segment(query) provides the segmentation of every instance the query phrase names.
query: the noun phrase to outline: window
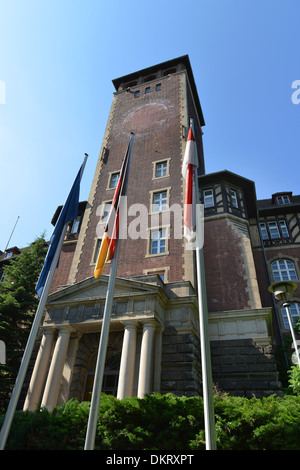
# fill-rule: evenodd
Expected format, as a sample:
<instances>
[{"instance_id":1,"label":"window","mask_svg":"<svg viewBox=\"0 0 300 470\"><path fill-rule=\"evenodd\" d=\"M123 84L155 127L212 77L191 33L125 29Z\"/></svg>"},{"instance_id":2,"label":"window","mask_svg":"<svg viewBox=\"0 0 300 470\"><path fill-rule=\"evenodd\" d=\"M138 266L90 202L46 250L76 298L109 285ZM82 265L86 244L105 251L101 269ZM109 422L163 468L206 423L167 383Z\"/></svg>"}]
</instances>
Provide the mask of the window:
<instances>
[{"instance_id":1,"label":"window","mask_svg":"<svg viewBox=\"0 0 300 470\"><path fill-rule=\"evenodd\" d=\"M267 230L266 223L261 223L259 224L262 237L263 240L265 240L269 239L268 231Z\"/></svg>"},{"instance_id":2,"label":"window","mask_svg":"<svg viewBox=\"0 0 300 470\"><path fill-rule=\"evenodd\" d=\"M155 177L158 178L163 177L167 175L167 161L163 161L165 162L160 162L156 164L156 166Z\"/></svg>"},{"instance_id":3,"label":"window","mask_svg":"<svg viewBox=\"0 0 300 470\"><path fill-rule=\"evenodd\" d=\"M160 160L152 161L153 169L152 177L153 181L155 179L169 177L170 175L170 162L171 158L165 158Z\"/></svg>"},{"instance_id":4,"label":"window","mask_svg":"<svg viewBox=\"0 0 300 470\"><path fill-rule=\"evenodd\" d=\"M140 96L140 91L138 90L134 93L134 97L136 98Z\"/></svg>"},{"instance_id":5,"label":"window","mask_svg":"<svg viewBox=\"0 0 300 470\"><path fill-rule=\"evenodd\" d=\"M214 200L213 191L212 189L208 189L203 191L204 207L206 208L213 207L214 205Z\"/></svg>"},{"instance_id":6,"label":"window","mask_svg":"<svg viewBox=\"0 0 300 470\"><path fill-rule=\"evenodd\" d=\"M117 187L118 182L120 175L120 173L118 172L114 173L112 173L110 177L109 186L110 189L113 189Z\"/></svg>"},{"instance_id":7,"label":"window","mask_svg":"<svg viewBox=\"0 0 300 470\"><path fill-rule=\"evenodd\" d=\"M284 281L289 281L298 280L298 279L294 263L288 260L284 259L282 260L278 260L272 263L271 266L274 279L275 282Z\"/></svg>"},{"instance_id":8,"label":"window","mask_svg":"<svg viewBox=\"0 0 300 470\"><path fill-rule=\"evenodd\" d=\"M121 351L119 348L113 347L108 346L106 354L105 366L104 371L102 388L102 392L115 396L117 395L117 391L119 374L121 355ZM90 364L88 370L85 389L84 398L85 401L90 401L91 399L96 365L97 355L95 355Z\"/></svg>"},{"instance_id":9,"label":"window","mask_svg":"<svg viewBox=\"0 0 300 470\"><path fill-rule=\"evenodd\" d=\"M290 313L293 325L296 325L298 321L300 318L300 304L298 303L291 303L290 306ZM289 323L285 307L281 307L281 310L283 319L284 327L287 329L289 329Z\"/></svg>"},{"instance_id":10,"label":"window","mask_svg":"<svg viewBox=\"0 0 300 470\"><path fill-rule=\"evenodd\" d=\"M146 87L145 92L145 94L149 94L151 90L150 87Z\"/></svg>"},{"instance_id":11,"label":"window","mask_svg":"<svg viewBox=\"0 0 300 470\"><path fill-rule=\"evenodd\" d=\"M144 78L144 83L147 82L151 81L156 79L156 74L151 74L153 75L150 75Z\"/></svg>"},{"instance_id":12,"label":"window","mask_svg":"<svg viewBox=\"0 0 300 470\"><path fill-rule=\"evenodd\" d=\"M94 253L93 263L96 263L97 261L100 250L101 245L102 241L102 239L98 239L96 245L96 247Z\"/></svg>"},{"instance_id":13,"label":"window","mask_svg":"<svg viewBox=\"0 0 300 470\"><path fill-rule=\"evenodd\" d=\"M163 72L163 76L167 76L171 74L176 73L176 68L170 68Z\"/></svg>"},{"instance_id":14,"label":"window","mask_svg":"<svg viewBox=\"0 0 300 470\"><path fill-rule=\"evenodd\" d=\"M112 204L112 202L108 202L104 204L104 205L103 213L101 221L103 224L103 222L107 222L108 216L109 215Z\"/></svg>"},{"instance_id":15,"label":"window","mask_svg":"<svg viewBox=\"0 0 300 470\"><path fill-rule=\"evenodd\" d=\"M161 83L160 83L156 85L156 91L162 90L161 89Z\"/></svg>"},{"instance_id":16,"label":"window","mask_svg":"<svg viewBox=\"0 0 300 470\"><path fill-rule=\"evenodd\" d=\"M135 81L137 80L126 83L125 88L129 88L137 85L137 81Z\"/></svg>"},{"instance_id":17,"label":"window","mask_svg":"<svg viewBox=\"0 0 300 470\"><path fill-rule=\"evenodd\" d=\"M277 222L268 222L268 225L271 239L275 239L280 238L280 235L279 230L277 224Z\"/></svg>"},{"instance_id":18,"label":"window","mask_svg":"<svg viewBox=\"0 0 300 470\"><path fill-rule=\"evenodd\" d=\"M279 205L288 204L290 203L290 199L288 195L285 195L281 196L277 196L277 202Z\"/></svg>"},{"instance_id":19,"label":"window","mask_svg":"<svg viewBox=\"0 0 300 470\"><path fill-rule=\"evenodd\" d=\"M79 232L79 228L81 220L81 216L78 216L73 222L71 228L70 233L73 234L77 233Z\"/></svg>"},{"instance_id":20,"label":"window","mask_svg":"<svg viewBox=\"0 0 300 470\"><path fill-rule=\"evenodd\" d=\"M161 191L163 192L155 193L153 194L153 198L152 211L155 212L163 211L168 209L168 202L167 191Z\"/></svg>"},{"instance_id":21,"label":"window","mask_svg":"<svg viewBox=\"0 0 300 470\"><path fill-rule=\"evenodd\" d=\"M289 235L288 230L286 224L287 223L283 220L280 220L279 223L283 239L284 238L289 238Z\"/></svg>"},{"instance_id":22,"label":"window","mask_svg":"<svg viewBox=\"0 0 300 470\"><path fill-rule=\"evenodd\" d=\"M150 250L150 254L161 254L166 252L166 229L160 229L156 230L152 230L151 233Z\"/></svg>"},{"instance_id":23,"label":"window","mask_svg":"<svg viewBox=\"0 0 300 470\"><path fill-rule=\"evenodd\" d=\"M268 222L267 225L264 221L259 224L263 240L268 240L269 238L273 239L284 238L289 238L289 233L285 220L281 220L277 222L275 221Z\"/></svg>"},{"instance_id":24,"label":"window","mask_svg":"<svg viewBox=\"0 0 300 470\"><path fill-rule=\"evenodd\" d=\"M231 189L230 188L231 202L231 203L234 208L238 208L237 192L235 190Z\"/></svg>"}]
</instances>

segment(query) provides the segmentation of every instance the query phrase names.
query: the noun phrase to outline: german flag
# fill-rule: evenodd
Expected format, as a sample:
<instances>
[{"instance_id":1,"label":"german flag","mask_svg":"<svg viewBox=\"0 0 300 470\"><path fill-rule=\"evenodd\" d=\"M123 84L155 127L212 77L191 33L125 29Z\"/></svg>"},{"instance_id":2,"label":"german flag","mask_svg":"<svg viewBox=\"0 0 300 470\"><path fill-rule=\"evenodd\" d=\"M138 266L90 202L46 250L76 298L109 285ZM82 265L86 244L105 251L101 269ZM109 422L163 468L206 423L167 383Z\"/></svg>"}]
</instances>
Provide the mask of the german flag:
<instances>
[{"instance_id":1,"label":"german flag","mask_svg":"<svg viewBox=\"0 0 300 470\"><path fill-rule=\"evenodd\" d=\"M124 197L126 196L129 171L129 163L134 133L132 135L123 162L118 182L109 214L101 244L94 272L95 279L99 279L104 269L106 262L113 259L119 233L120 215L122 211L122 207L124 202Z\"/></svg>"}]
</instances>

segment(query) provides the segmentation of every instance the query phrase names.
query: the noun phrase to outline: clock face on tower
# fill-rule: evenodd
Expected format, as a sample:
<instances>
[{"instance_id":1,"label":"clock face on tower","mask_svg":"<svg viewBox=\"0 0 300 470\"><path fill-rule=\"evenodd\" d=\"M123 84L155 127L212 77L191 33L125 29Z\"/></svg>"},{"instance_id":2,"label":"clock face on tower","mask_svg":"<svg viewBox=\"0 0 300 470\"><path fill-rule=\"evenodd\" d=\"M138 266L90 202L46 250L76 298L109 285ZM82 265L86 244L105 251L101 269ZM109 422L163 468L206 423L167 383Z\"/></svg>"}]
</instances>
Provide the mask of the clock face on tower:
<instances>
[{"instance_id":1,"label":"clock face on tower","mask_svg":"<svg viewBox=\"0 0 300 470\"><path fill-rule=\"evenodd\" d=\"M175 108L169 100L163 99L150 101L145 104L136 104L133 109L124 114L122 121L117 124L118 129L116 129L118 133L128 136L130 132L134 133L136 138L142 137L145 138L156 135L165 130L173 120L175 116Z\"/></svg>"}]
</instances>

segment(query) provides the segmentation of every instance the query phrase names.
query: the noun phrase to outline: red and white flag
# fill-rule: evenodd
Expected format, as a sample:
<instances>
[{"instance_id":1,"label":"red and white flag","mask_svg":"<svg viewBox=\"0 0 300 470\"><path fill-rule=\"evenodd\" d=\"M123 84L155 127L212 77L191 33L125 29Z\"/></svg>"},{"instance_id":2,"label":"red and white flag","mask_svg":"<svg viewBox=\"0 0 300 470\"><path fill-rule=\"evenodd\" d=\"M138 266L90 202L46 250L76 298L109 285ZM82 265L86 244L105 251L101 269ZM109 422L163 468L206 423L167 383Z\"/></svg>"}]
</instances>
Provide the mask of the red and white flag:
<instances>
[{"instance_id":1,"label":"red and white flag","mask_svg":"<svg viewBox=\"0 0 300 470\"><path fill-rule=\"evenodd\" d=\"M198 166L198 159L196 143L191 125L190 127L186 147L183 163L182 170L182 175L186 182L186 190L184 212L184 235L187 240L190 241L195 237L196 227L196 186L195 182L196 174L196 169Z\"/></svg>"}]
</instances>

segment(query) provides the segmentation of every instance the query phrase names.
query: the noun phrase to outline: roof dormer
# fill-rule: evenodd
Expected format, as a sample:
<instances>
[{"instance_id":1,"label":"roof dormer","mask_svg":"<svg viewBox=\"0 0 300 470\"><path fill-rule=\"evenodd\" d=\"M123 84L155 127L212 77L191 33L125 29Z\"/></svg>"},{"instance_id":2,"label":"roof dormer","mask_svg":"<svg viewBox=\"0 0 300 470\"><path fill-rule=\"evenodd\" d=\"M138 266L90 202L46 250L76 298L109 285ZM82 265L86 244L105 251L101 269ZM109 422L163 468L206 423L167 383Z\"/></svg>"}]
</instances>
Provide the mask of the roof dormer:
<instances>
[{"instance_id":1,"label":"roof dormer","mask_svg":"<svg viewBox=\"0 0 300 470\"><path fill-rule=\"evenodd\" d=\"M283 205L290 204L292 201L292 192L279 192L281 193L276 193L272 195L272 204L279 205Z\"/></svg>"}]
</instances>

